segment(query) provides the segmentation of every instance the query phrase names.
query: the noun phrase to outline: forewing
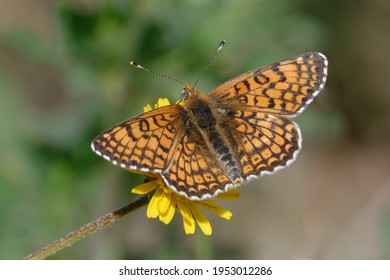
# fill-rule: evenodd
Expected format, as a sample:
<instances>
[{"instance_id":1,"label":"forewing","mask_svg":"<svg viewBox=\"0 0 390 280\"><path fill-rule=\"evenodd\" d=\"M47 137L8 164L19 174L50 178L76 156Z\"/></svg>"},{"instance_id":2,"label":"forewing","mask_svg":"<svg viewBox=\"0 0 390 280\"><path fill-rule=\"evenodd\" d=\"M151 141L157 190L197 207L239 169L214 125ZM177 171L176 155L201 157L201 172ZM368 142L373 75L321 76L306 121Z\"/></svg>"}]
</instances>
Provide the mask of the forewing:
<instances>
[{"instance_id":1,"label":"forewing","mask_svg":"<svg viewBox=\"0 0 390 280\"><path fill-rule=\"evenodd\" d=\"M272 114L259 112L235 112L232 118L226 119L224 125L226 133L236 154L236 157L240 165L242 177L246 179L272 173L290 164L296 157L301 147L301 140L300 131L297 125L287 118L276 116Z\"/></svg>"},{"instance_id":2,"label":"forewing","mask_svg":"<svg viewBox=\"0 0 390 280\"><path fill-rule=\"evenodd\" d=\"M158 108L142 114L128 120L117 125L96 137L92 143L92 149L99 155L116 165L130 169L148 172L160 172L167 168L174 154L182 135L187 118L183 111L184 109L179 105L171 105Z\"/></svg>"},{"instance_id":3,"label":"forewing","mask_svg":"<svg viewBox=\"0 0 390 280\"><path fill-rule=\"evenodd\" d=\"M230 80L211 91L209 95L224 108L228 108L233 105L239 105L244 106L245 111L258 111L282 115L294 116L302 112L305 108L323 88L325 84L327 76L327 67L328 63L326 58L322 53L313 52L304 54L266 66L254 70L241 75Z\"/></svg>"},{"instance_id":4,"label":"forewing","mask_svg":"<svg viewBox=\"0 0 390 280\"><path fill-rule=\"evenodd\" d=\"M215 155L211 152L199 131L193 127L188 127L185 132L178 145L169 169L161 174L167 185L177 192L193 200L212 198L218 193L233 185L232 183L221 167Z\"/></svg>"}]
</instances>

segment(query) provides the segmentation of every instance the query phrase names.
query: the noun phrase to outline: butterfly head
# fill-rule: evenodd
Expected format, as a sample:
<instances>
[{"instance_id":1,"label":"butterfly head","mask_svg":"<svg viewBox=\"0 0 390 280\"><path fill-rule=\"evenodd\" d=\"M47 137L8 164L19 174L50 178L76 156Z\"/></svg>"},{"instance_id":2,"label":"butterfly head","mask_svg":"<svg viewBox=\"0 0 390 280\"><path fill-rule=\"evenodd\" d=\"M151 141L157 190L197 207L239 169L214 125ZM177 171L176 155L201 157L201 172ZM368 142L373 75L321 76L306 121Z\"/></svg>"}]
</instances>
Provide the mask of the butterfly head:
<instances>
[{"instance_id":1,"label":"butterfly head","mask_svg":"<svg viewBox=\"0 0 390 280\"><path fill-rule=\"evenodd\" d=\"M188 97L196 94L197 90L195 90L195 88L189 83L187 84L185 84L181 93L181 102L184 102L187 98L188 100Z\"/></svg>"}]
</instances>

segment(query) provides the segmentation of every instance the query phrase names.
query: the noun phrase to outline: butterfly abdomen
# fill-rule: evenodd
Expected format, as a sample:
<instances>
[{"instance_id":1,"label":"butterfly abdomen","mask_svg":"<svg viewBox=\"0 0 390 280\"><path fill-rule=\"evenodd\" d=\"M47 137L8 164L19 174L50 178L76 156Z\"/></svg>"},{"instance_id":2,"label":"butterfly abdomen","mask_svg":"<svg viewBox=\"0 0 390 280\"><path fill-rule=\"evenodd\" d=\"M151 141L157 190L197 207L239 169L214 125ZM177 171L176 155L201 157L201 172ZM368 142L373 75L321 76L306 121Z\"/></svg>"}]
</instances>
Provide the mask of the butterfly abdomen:
<instances>
[{"instance_id":1,"label":"butterfly abdomen","mask_svg":"<svg viewBox=\"0 0 390 280\"><path fill-rule=\"evenodd\" d=\"M241 182L242 178L239 171L238 166L236 159L233 154L231 149L226 140L226 137L218 130L210 131L209 136L210 143L212 144L213 148L216 153L218 159L226 173L228 175L232 182L236 183Z\"/></svg>"}]
</instances>

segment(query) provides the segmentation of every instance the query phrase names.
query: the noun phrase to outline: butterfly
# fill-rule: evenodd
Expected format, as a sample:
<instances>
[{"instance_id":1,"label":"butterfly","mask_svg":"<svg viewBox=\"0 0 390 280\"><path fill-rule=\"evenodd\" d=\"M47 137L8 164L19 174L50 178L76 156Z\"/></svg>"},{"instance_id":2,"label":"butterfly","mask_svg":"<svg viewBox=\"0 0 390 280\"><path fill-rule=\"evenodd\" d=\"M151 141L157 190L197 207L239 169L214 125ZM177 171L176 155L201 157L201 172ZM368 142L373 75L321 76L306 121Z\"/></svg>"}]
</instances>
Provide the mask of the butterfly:
<instances>
[{"instance_id":1,"label":"butterfly","mask_svg":"<svg viewBox=\"0 0 390 280\"><path fill-rule=\"evenodd\" d=\"M316 52L306 53L253 70L238 76L220 85L206 95L190 85L184 85L180 103L157 108L129 119L102 133L93 140L91 147L96 153L112 163L123 168L144 172L157 173L172 190L192 200L210 199L253 178L272 173L292 163L301 149L301 134L298 125L289 119L298 115L308 106L324 87L327 77L328 62L323 54Z\"/></svg>"}]
</instances>

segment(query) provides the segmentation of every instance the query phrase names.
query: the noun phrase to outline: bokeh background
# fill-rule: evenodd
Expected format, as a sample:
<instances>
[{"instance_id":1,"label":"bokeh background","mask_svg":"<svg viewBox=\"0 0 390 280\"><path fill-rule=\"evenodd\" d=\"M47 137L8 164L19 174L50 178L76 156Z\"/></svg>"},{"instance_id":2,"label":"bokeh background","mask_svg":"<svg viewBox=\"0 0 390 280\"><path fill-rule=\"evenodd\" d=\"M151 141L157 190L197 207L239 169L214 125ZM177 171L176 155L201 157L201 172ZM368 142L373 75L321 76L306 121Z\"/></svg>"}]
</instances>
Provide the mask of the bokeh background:
<instances>
[{"instance_id":1,"label":"bokeh background","mask_svg":"<svg viewBox=\"0 0 390 280\"><path fill-rule=\"evenodd\" d=\"M141 112L146 104L152 104L160 97L167 97L173 102L179 99L180 85L128 66L128 62L132 59L145 66L185 82L194 81L222 39L228 40L226 46L200 81L198 88L206 93L227 79L245 71L308 51L322 51L329 59L329 75L326 88L296 121L300 124L304 140L303 149L293 165L271 176L266 176L243 187L240 200L222 203L234 213L230 222L207 214L213 225L213 236L205 237L198 228L194 236L185 236L179 214L168 227L157 220L146 219L145 208L122 219L112 227L103 230L51 257L55 259L350 259L386 259L390 258L390 40L390 1L376 0L351 1L347 0L315 1L308 0L188 1L96 1L1 0L0 8L0 259L19 259L86 223L126 204L135 198L129 191L143 179L111 164L94 154L89 146L95 136L115 124Z\"/></svg>"}]
</instances>

